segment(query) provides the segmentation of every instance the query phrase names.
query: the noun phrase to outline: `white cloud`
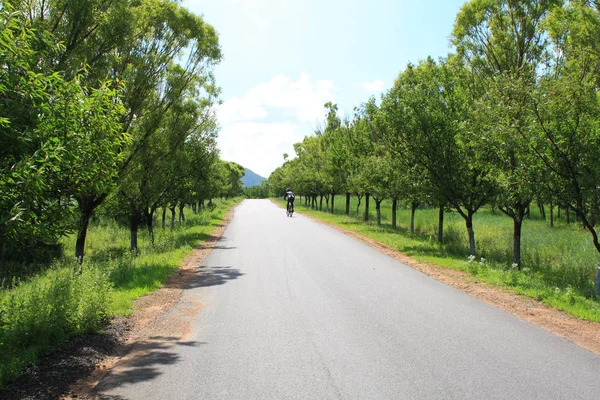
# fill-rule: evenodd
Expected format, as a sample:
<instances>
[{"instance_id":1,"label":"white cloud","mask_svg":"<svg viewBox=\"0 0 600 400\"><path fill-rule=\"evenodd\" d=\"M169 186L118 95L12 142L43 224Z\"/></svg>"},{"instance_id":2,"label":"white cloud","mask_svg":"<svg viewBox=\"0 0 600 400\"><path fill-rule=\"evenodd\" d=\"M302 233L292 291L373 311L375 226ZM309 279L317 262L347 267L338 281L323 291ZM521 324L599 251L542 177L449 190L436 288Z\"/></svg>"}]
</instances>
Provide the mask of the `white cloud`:
<instances>
[{"instance_id":1,"label":"white cloud","mask_svg":"<svg viewBox=\"0 0 600 400\"><path fill-rule=\"evenodd\" d=\"M223 127L219 135L219 146L221 150L223 159L236 162L250 169L264 177L268 177L271 172L283 163L283 153L293 154L293 144L301 140L306 132L302 132L301 127L295 124L281 123L238 122Z\"/></svg>"},{"instance_id":2,"label":"white cloud","mask_svg":"<svg viewBox=\"0 0 600 400\"><path fill-rule=\"evenodd\" d=\"M284 151L293 156L293 144L302 140L304 136L311 134L317 124L325 118L324 102L334 101L333 92L335 88L333 81L329 80L312 81L308 74L302 73L297 81L282 74L275 75L270 81L261 83L250 89L243 98L235 97L227 100L217 108L217 117L221 126L219 137L219 145L223 159L236 162L266 177L276 168L282 164Z\"/></svg>"},{"instance_id":3,"label":"white cloud","mask_svg":"<svg viewBox=\"0 0 600 400\"><path fill-rule=\"evenodd\" d=\"M354 86L362 87L365 90L370 93L382 92L384 89L384 82L381 80L374 80L376 81L370 82L364 81L360 83L355 84Z\"/></svg>"},{"instance_id":4,"label":"white cloud","mask_svg":"<svg viewBox=\"0 0 600 400\"><path fill-rule=\"evenodd\" d=\"M247 98L239 99L241 98L233 97L217 107L217 113L218 119L221 125L238 121L243 121L259 119L266 117L268 112L259 104L253 102Z\"/></svg>"},{"instance_id":5,"label":"white cloud","mask_svg":"<svg viewBox=\"0 0 600 400\"><path fill-rule=\"evenodd\" d=\"M269 82L262 83L251 89L245 98L255 104L290 111L296 114L298 119L305 122L316 121L324 116L324 111L323 104L328 101L333 101L333 96L331 92L333 89L333 81L319 81L312 83L308 74L302 73L299 80L295 81L282 74L278 74Z\"/></svg>"}]
</instances>

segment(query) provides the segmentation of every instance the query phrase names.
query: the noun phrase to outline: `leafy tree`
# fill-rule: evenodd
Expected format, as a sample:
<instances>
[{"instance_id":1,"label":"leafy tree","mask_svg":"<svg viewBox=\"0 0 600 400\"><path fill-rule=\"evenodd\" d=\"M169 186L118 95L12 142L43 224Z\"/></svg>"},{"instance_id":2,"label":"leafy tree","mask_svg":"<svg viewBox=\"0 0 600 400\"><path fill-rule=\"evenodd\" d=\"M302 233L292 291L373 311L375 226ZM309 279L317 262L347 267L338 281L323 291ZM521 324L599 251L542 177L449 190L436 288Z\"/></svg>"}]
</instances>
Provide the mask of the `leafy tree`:
<instances>
[{"instance_id":1,"label":"leafy tree","mask_svg":"<svg viewBox=\"0 0 600 400\"><path fill-rule=\"evenodd\" d=\"M173 65L167 70L166 81L166 92L172 94L181 93L169 101L171 105L161 117L157 125L155 118L140 119L140 122L133 125L131 130L136 137L147 137L145 145L138 149L127 166L120 189L120 196L123 201L124 208L130 210L131 250L137 249L137 232L139 223L145 220L153 243L154 239L153 226L153 217L156 210L168 201L172 206L178 206L180 210L180 218L184 219L183 209L186 203L192 203L193 185L191 163L193 155L202 158L206 152L210 152L214 146L214 117L210 111L212 104L212 87L203 87L205 80L194 76L189 83L179 65ZM171 89L178 86L186 86L180 90ZM210 147L205 152L203 146ZM194 168L202 167L201 163ZM156 171L162 171L157 176Z\"/></svg>"},{"instance_id":2,"label":"leafy tree","mask_svg":"<svg viewBox=\"0 0 600 400\"><path fill-rule=\"evenodd\" d=\"M594 246L600 252L598 233L595 223L600 211L600 135L598 125L600 118L600 105L598 96L599 82L597 72L600 66L600 52L598 52L598 41L600 30L600 10L597 2L571 1L566 7L554 9L548 19L547 24L554 49L552 63L540 80L536 90L530 98L536 121L537 128L522 133L546 168L551 172L559 184L554 187L557 191L559 198L564 199L566 206L574 211L584 226L591 234Z\"/></svg>"},{"instance_id":3,"label":"leafy tree","mask_svg":"<svg viewBox=\"0 0 600 400\"><path fill-rule=\"evenodd\" d=\"M3 146L0 184L3 193L0 208L6 222L4 235L2 257L29 253L32 249L55 245L58 237L73 229L71 201L79 198L81 193L105 188L114 177L115 165L119 162L118 149L125 144L127 138L120 129L119 119L124 113L118 98L118 90L105 82L96 89L85 88L79 75L68 81L41 61L60 51L62 47L54 45L54 36L44 31L35 32L20 12L11 12L8 6L1 11L5 23L2 27L2 38L7 47L1 56L2 76L0 90L5 100L0 107L0 122L6 134L1 138Z\"/></svg>"},{"instance_id":4,"label":"leafy tree","mask_svg":"<svg viewBox=\"0 0 600 400\"><path fill-rule=\"evenodd\" d=\"M244 167L234 162L226 162L225 167L227 174L228 189L223 194L227 197L234 197L239 195L242 193L243 187L242 177L245 175L245 171Z\"/></svg>"},{"instance_id":5,"label":"leafy tree","mask_svg":"<svg viewBox=\"0 0 600 400\"><path fill-rule=\"evenodd\" d=\"M245 196L249 198L256 199L267 199L270 195L270 186L268 180L263 180L260 185L256 185L251 187L246 188L244 191Z\"/></svg>"},{"instance_id":6,"label":"leafy tree","mask_svg":"<svg viewBox=\"0 0 600 400\"><path fill-rule=\"evenodd\" d=\"M141 3L132 3L132 40L112 48L118 55L112 62L106 64L112 77L126 82L123 97L126 112L122 120L123 131L130 133L132 140L130 145L122 147L121 152L126 155L120 166L118 180L124 182L130 170L130 164L136 159L138 152L144 150L147 154L151 136L158 132L168 112L189 87L201 80L203 88L209 88L215 95L217 91L212 82L212 66L220 60L220 51L215 30L199 17L194 15L173 1L163 0L151 0ZM83 200L86 204L91 204L96 207L86 211L84 216L89 218L94 210L106 197L110 192L96 193L89 192ZM139 213L132 211L132 221L136 220ZM80 231L80 236L85 237L85 232ZM132 210L138 207L130 204ZM83 258L83 252L77 256ZM188 57L182 58L184 52Z\"/></svg>"},{"instance_id":7,"label":"leafy tree","mask_svg":"<svg viewBox=\"0 0 600 400\"><path fill-rule=\"evenodd\" d=\"M453 32L453 41L462 57L479 78L476 84L484 86L485 91L478 108L479 122L486 121L480 129L489 137L488 143L494 148L496 156L490 159L499 190L496 199L497 208L513 219L513 263L521 268L521 229L524 217L539 185L539 164L532 159L532 155L519 132L528 129L532 121L528 95L534 88L537 71L547 57L546 33L539 27L551 8L561 4L561 0L527 0L521 1L499 0L472 0L463 5L457 17Z\"/></svg>"},{"instance_id":8,"label":"leafy tree","mask_svg":"<svg viewBox=\"0 0 600 400\"><path fill-rule=\"evenodd\" d=\"M384 138L393 154L420 166L420 170L426 173L427 179L436 198L444 199L464 218L469 236L469 250L471 255L475 255L475 239L473 227L473 215L486 201L492 192L492 187L488 177L489 169L483 161L484 157L483 149L473 139L473 132L465 128L463 122L471 117L472 103L467 89L468 82L463 75L464 71L460 65L455 64L453 59L436 64L431 58L416 66L409 65L396 81L393 89L386 96L381 107L392 116L393 127L385 134Z\"/></svg>"},{"instance_id":9,"label":"leafy tree","mask_svg":"<svg viewBox=\"0 0 600 400\"><path fill-rule=\"evenodd\" d=\"M384 199L390 197L390 183L389 181L392 167L389 158L374 154L367 157L363 166L363 173L368 179L368 193L374 198L376 209L376 217L377 225L381 226L381 204Z\"/></svg>"}]
</instances>

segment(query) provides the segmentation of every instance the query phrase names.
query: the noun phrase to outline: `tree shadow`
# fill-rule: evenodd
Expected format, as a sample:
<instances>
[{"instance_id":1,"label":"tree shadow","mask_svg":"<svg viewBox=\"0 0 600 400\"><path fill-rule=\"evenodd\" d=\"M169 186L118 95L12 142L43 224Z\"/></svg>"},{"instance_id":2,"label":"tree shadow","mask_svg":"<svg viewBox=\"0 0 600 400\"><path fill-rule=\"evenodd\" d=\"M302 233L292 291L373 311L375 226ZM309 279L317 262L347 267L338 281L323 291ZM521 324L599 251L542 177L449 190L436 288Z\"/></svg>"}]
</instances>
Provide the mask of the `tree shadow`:
<instances>
[{"instance_id":1,"label":"tree shadow","mask_svg":"<svg viewBox=\"0 0 600 400\"><path fill-rule=\"evenodd\" d=\"M223 246L218 244L219 242L223 242L228 240L228 238L224 236L218 237L213 236L209 236L205 239L203 239L203 242L199 244L196 248L201 249L220 249L224 250L235 249L238 247L233 247ZM217 243L213 245L212 245L211 242Z\"/></svg>"},{"instance_id":2,"label":"tree shadow","mask_svg":"<svg viewBox=\"0 0 600 400\"><path fill-rule=\"evenodd\" d=\"M210 234L195 232L189 232L178 236L175 242L176 247L180 247L186 245L195 245L202 241L201 248L204 246L207 241L211 241L218 240L218 238Z\"/></svg>"},{"instance_id":3,"label":"tree shadow","mask_svg":"<svg viewBox=\"0 0 600 400\"><path fill-rule=\"evenodd\" d=\"M431 257L437 257L441 258L448 257L456 257L457 255L450 252L447 249L439 247L434 247L424 244L422 245L407 246L402 249L402 252L409 256L415 255L419 255Z\"/></svg>"},{"instance_id":4,"label":"tree shadow","mask_svg":"<svg viewBox=\"0 0 600 400\"><path fill-rule=\"evenodd\" d=\"M97 262L101 262L122 258L131 251L127 247L119 246L110 246L89 255L89 259Z\"/></svg>"},{"instance_id":5,"label":"tree shadow","mask_svg":"<svg viewBox=\"0 0 600 400\"><path fill-rule=\"evenodd\" d=\"M180 342L174 337L168 337L156 336L147 341L137 343L133 345L129 351L130 357L125 357L123 362L112 370L94 389L91 398L96 399L122 399L123 397L103 393L116 389L125 385L135 384L155 379L162 374L163 367L175 364L181 360L181 357L176 350L178 346L196 347L207 343L205 342L190 341L184 342Z\"/></svg>"},{"instance_id":6,"label":"tree shadow","mask_svg":"<svg viewBox=\"0 0 600 400\"><path fill-rule=\"evenodd\" d=\"M234 280L244 275L238 269L231 266L200 266L195 272L196 277L186 284L186 289L215 286L222 285L232 280Z\"/></svg>"}]
</instances>

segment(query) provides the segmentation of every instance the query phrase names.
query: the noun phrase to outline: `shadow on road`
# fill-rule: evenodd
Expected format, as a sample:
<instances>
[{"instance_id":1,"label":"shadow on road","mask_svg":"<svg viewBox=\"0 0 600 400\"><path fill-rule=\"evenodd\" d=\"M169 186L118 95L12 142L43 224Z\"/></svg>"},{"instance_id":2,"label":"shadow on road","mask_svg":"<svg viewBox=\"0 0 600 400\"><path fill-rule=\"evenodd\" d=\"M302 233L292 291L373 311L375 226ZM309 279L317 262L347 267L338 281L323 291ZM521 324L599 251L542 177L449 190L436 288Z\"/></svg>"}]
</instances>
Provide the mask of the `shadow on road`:
<instances>
[{"instance_id":1,"label":"shadow on road","mask_svg":"<svg viewBox=\"0 0 600 400\"><path fill-rule=\"evenodd\" d=\"M245 275L237 269L231 266L216 266L210 267L206 266L202 266L196 270L197 277L189 282L187 283L186 289L215 286L224 284L230 281Z\"/></svg>"},{"instance_id":2,"label":"shadow on road","mask_svg":"<svg viewBox=\"0 0 600 400\"><path fill-rule=\"evenodd\" d=\"M126 385L132 385L157 378L161 374L164 366L172 365L180 361L180 357L176 351L178 346L195 347L208 343L194 341L180 342L174 337L156 336L147 341L136 343L128 354L119 365L112 370L98 385L94 390L91 398L96 399L120 399L124 397L114 396L104 393Z\"/></svg>"}]
</instances>

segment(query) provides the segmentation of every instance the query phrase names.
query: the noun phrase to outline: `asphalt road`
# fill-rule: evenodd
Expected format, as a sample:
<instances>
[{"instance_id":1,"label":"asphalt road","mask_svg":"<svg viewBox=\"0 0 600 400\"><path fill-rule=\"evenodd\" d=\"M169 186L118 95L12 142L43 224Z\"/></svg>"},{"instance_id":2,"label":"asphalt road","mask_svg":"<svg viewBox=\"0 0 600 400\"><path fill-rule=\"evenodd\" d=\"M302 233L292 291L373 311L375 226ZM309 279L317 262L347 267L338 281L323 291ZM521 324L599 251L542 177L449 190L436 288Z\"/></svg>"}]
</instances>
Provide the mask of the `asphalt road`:
<instances>
[{"instance_id":1,"label":"asphalt road","mask_svg":"<svg viewBox=\"0 0 600 400\"><path fill-rule=\"evenodd\" d=\"M600 399L600 357L540 328L497 309L420 273L339 232L300 215L286 219L285 211L266 200L247 200L240 205L217 247L200 267L202 278L187 290L184 297L199 299L203 305L186 340L155 348L140 362L106 377L97 389L108 398L143 399L559 399Z\"/></svg>"}]
</instances>

